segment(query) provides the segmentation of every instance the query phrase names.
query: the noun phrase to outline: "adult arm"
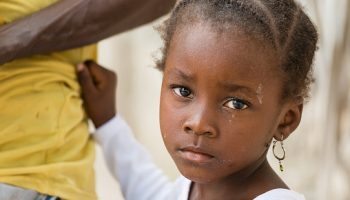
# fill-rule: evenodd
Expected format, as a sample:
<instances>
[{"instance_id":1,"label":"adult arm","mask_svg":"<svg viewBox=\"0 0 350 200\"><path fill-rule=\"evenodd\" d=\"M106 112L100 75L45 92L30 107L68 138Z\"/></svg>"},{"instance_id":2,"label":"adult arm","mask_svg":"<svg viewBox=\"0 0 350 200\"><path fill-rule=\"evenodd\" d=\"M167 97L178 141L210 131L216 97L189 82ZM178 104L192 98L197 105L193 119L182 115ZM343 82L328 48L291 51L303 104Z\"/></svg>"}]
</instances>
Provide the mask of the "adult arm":
<instances>
[{"instance_id":1,"label":"adult arm","mask_svg":"<svg viewBox=\"0 0 350 200\"><path fill-rule=\"evenodd\" d=\"M9 24L0 27L0 64L19 58L37 54L63 50L77 47L93 43L110 36L149 22L167 13L174 4L175 0L73 0L61 0L56 3L40 11Z\"/></svg>"}]
</instances>

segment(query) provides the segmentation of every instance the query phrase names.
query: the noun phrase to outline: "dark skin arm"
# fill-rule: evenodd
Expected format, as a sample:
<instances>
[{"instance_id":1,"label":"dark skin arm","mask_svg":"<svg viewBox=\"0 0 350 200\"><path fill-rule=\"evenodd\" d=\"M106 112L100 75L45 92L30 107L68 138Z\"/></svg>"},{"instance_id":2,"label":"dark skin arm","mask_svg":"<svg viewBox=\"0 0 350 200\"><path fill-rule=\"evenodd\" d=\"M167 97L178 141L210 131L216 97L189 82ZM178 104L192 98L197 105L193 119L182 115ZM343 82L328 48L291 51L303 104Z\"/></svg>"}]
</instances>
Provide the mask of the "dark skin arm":
<instances>
[{"instance_id":1,"label":"dark skin arm","mask_svg":"<svg viewBox=\"0 0 350 200\"><path fill-rule=\"evenodd\" d=\"M0 64L19 58L37 54L59 51L73 48L93 43L113 35L152 21L168 12L175 3L175 0L146 0L142 1L136 0L62 0L38 12L9 24L0 27Z\"/></svg>"},{"instance_id":2,"label":"dark skin arm","mask_svg":"<svg viewBox=\"0 0 350 200\"><path fill-rule=\"evenodd\" d=\"M115 73L99 65L92 61L87 61L84 63L78 65L77 71L78 79L82 89L82 95L84 102L84 106L87 113L97 129L99 127L115 116L117 111L116 108L116 93L117 77Z\"/></svg>"}]
</instances>

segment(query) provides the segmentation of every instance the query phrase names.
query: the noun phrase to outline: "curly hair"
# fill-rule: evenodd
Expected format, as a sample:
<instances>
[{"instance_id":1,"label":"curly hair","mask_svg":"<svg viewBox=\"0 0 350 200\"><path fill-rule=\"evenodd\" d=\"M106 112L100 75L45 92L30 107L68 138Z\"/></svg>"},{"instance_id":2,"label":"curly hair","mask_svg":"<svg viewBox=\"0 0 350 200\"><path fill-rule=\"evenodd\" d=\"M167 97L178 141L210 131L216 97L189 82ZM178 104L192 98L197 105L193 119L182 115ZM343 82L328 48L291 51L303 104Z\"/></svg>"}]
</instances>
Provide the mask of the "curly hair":
<instances>
[{"instance_id":1,"label":"curly hair","mask_svg":"<svg viewBox=\"0 0 350 200\"><path fill-rule=\"evenodd\" d=\"M169 47L173 36L175 32L180 26L184 26L198 22L209 22L215 31L223 32L227 30L227 27L237 27L242 30L247 34L269 44L277 53L280 62L280 66L285 76L282 99L291 98L300 98L304 101L308 96L310 85L313 81L312 71L312 65L317 45L318 35L315 26L300 6L293 0L181 0L172 11L169 18L158 28L164 42L161 59L157 61L157 68L163 71L164 69Z\"/></svg>"}]
</instances>

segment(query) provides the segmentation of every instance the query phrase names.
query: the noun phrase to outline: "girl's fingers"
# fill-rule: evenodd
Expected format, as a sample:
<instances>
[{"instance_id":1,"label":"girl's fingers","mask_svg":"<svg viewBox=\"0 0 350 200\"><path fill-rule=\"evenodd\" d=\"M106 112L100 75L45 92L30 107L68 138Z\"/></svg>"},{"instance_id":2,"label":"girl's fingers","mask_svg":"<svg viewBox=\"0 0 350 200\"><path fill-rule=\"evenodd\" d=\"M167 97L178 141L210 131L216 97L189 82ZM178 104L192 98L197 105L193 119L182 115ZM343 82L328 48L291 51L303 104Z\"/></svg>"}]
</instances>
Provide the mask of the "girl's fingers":
<instances>
[{"instance_id":1,"label":"girl's fingers","mask_svg":"<svg viewBox=\"0 0 350 200\"><path fill-rule=\"evenodd\" d=\"M114 72L107 69L99 65L93 61L89 60L84 62L90 72L90 76L91 75L96 87L99 89L103 90L103 88L105 88L109 85L115 85L116 83L116 75Z\"/></svg>"},{"instance_id":2,"label":"girl's fingers","mask_svg":"<svg viewBox=\"0 0 350 200\"><path fill-rule=\"evenodd\" d=\"M84 96L86 96L86 94L95 94L96 92L96 87L94 84L94 82L89 70L87 68L84 64L78 64L77 69L78 73L77 74L79 83L80 83Z\"/></svg>"}]
</instances>

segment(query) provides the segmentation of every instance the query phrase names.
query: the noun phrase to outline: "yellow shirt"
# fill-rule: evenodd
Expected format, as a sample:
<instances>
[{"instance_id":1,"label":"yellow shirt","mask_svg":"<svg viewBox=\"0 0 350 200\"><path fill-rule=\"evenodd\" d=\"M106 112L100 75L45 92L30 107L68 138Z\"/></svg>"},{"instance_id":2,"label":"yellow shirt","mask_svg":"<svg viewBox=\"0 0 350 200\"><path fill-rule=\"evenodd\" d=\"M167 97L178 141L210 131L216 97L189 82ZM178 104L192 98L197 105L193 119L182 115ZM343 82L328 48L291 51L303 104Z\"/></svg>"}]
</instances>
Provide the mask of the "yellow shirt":
<instances>
[{"instance_id":1,"label":"yellow shirt","mask_svg":"<svg viewBox=\"0 0 350 200\"><path fill-rule=\"evenodd\" d=\"M87 59L94 59L96 55L96 45L77 49L45 55L38 55L27 58L16 60L0 66L0 182L35 190L41 193L52 195L71 200L91 200L96 199L93 168L94 156L94 144L89 136L87 123L80 96L80 88L76 79L75 64ZM41 9L55 2L57 0L0 0L0 24L7 23Z\"/></svg>"}]
</instances>

